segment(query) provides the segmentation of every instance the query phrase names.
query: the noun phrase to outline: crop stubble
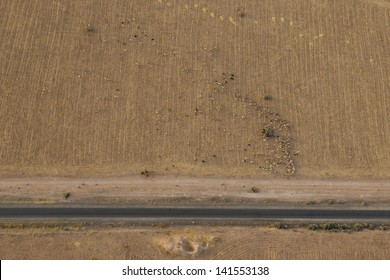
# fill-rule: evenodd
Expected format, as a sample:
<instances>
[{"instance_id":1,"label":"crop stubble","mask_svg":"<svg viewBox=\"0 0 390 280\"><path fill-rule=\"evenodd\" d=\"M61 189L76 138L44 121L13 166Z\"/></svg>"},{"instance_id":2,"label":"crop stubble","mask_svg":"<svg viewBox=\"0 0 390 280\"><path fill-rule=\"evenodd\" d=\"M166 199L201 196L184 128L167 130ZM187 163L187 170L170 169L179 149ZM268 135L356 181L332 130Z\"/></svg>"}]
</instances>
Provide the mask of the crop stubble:
<instances>
[{"instance_id":1,"label":"crop stubble","mask_svg":"<svg viewBox=\"0 0 390 280\"><path fill-rule=\"evenodd\" d=\"M305 229L299 229L279 230L271 228L253 227L165 227L161 225L152 228L148 227L136 227L89 229L77 226L62 229L57 226L51 229L50 224L43 228L6 229L7 225L4 225L5 229L0 229L0 258L5 259L148 259L286 259L331 259L338 259L389 260L389 245L390 233L386 231L340 232L312 232Z\"/></svg>"},{"instance_id":2,"label":"crop stubble","mask_svg":"<svg viewBox=\"0 0 390 280\"><path fill-rule=\"evenodd\" d=\"M290 176L296 171L300 176L373 177L387 177L390 168L389 123L389 10L386 1L256 1L162 1L31 1L14 0L0 2L1 73L0 130L0 175L116 175L139 172L145 168L164 174L205 175L209 174L247 176L265 175ZM273 129L276 137L266 137L263 129ZM273 100L264 100L268 94Z\"/></svg>"}]
</instances>

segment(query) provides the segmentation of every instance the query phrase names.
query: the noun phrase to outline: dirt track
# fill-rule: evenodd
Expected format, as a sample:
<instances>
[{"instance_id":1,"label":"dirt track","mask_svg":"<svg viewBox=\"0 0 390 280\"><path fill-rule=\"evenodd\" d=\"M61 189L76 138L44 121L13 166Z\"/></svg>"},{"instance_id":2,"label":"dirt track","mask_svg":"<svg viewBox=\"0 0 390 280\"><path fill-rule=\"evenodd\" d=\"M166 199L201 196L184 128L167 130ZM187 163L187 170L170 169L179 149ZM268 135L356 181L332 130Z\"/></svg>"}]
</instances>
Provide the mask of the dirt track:
<instances>
[{"instance_id":1,"label":"dirt track","mask_svg":"<svg viewBox=\"0 0 390 280\"><path fill-rule=\"evenodd\" d=\"M182 177L167 177L150 175L152 177L137 176L102 178L55 178L51 177L37 178L5 178L0 181L0 200L3 204L16 203L114 203L120 204L129 202L143 204L174 205L209 204L249 204L272 205L288 204L293 205L330 205L335 204L349 206L385 206L390 204L390 180L363 180L359 181L341 180L283 180L208 178ZM66 192L70 192L71 196L67 201L61 196Z\"/></svg>"}]
</instances>

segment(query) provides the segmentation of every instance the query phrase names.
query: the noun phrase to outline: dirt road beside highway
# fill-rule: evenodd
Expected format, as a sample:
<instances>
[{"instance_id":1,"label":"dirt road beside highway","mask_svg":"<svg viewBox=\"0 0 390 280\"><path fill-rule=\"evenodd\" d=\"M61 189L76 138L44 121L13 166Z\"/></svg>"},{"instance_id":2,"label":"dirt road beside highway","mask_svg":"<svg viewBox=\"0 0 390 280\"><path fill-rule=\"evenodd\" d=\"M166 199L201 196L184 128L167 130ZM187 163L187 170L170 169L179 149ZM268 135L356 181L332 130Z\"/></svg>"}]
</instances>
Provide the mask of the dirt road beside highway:
<instances>
[{"instance_id":1,"label":"dirt road beside highway","mask_svg":"<svg viewBox=\"0 0 390 280\"><path fill-rule=\"evenodd\" d=\"M185 177L143 176L130 176L128 177L94 178L55 178L51 177L33 178L14 178L2 179L0 183L0 203L4 205L18 203L59 204L112 204L121 205L126 204L183 206L188 205L254 205L274 206L285 205L322 205L357 206L361 207L370 206L388 206L390 202L390 180L363 180L359 181L339 180L291 180L208 178ZM69 193L69 198L64 198L64 193Z\"/></svg>"}]
</instances>

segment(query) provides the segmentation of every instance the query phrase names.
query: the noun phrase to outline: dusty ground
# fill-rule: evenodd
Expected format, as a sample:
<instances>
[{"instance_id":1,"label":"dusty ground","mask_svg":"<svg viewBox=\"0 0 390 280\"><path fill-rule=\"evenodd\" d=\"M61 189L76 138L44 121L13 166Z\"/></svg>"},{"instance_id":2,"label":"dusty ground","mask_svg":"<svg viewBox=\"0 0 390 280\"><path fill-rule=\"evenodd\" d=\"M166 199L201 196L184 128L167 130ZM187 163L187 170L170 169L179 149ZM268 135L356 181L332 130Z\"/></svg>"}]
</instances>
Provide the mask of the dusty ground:
<instances>
[{"instance_id":1,"label":"dusty ground","mask_svg":"<svg viewBox=\"0 0 390 280\"><path fill-rule=\"evenodd\" d=\"M0 229L0 259L386 259L390 259L390 231L367 231L350 233L342 232L313 232L306 229L300 229L278 230L273 228L255 227L187 227L157 228L144 227L101 229L85 229L76 227L64 229L52 228L44 229L20 229L16 230Z\"/></svg>"},{"instance_id":2,"label":"dusty ground","mask_svg":"<svg viewBox=\"0 0 390 280\"><path fill-rule=\"evenodd\" d=\"M0 183L0 204L4 205L9 204L31 203L36 204L81 204L140 205L169 205L173 206L184 205L248 205L265 206L279 205L283 206L306 205L322 205L355 206L363 207L370 206L388 207L390 203L390 182L377 180L355 181L329 180L282 180L207 178L156 176L151 175L150 177L138 176L107 178L24 178L3 179ZM63 196L64 193L70 193L70 197L65 200Z\"/></svg>"},{"instance_id":3,"label":"dusty ground","mask_svg":"<svg viewBox=\"0 0 390 280\"><path fill-rule=\"evenodd\" d=\"M331 0L278 0L256 1L232 0L218 1L194 0L172 1L130 1L10 0L0 2L0 175L5 176L31 175L74 176L136 174L146 168L161 174L240 176L282 176L294 174L305 177L340 177L389 178L390 162L389 96L390 68L389 0Z\"/></svg>"},{"instance_id":4,"label":"dusty ground","mask_svg":"<svg viewBox=\"0 0 390 280\"><path fill-rule=\"evenodd\" d=\"M253 1L236 0L130 1L11 0L0 3L0 205L15 203L133 203L186 205L193 204L232 204L291 205L302 204L368 206L388 206L390 202L388 182L361 181L350 184L333 178L374 179L390 179L390 130L388 126L390 107L390 35L389 30L390 2L386 0L279 0ZM389 259L390 232L368 231L356 233L332 233L260 228L219 227L163 228L132 228L92 229L55 227L43 229L0 229L0 259L150 259L192 258L219 259ZM269 178L295 175L300 178L326 178L336 184L330 185L314 180L294 183L214 180L206 179L200 184L189 181L153 182L133 177L131 183L74 179L62 184L30 180L28 176L116 176L141 173L145 168L157 175L174 175ZM6 178L16 176L27 177L11 182ZM67 201L62 198L65 192L72 193Z\"/></svg>"}]
</instances>

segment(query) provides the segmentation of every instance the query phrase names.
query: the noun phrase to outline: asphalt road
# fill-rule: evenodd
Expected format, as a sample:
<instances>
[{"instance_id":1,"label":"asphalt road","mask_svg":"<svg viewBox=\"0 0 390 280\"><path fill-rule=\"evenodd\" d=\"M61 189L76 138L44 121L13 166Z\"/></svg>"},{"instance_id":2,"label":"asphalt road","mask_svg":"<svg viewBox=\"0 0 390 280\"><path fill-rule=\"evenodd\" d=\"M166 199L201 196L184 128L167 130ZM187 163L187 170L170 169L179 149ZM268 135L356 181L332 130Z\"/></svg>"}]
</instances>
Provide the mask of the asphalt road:
<instances>
[{"instance_id":1,"label":"asphalt road","mask_svg":"<svg viewBox=\"0 0 390 280\"><path fill-rule=\"evenodd\" d=\"M229 208L75 208L71 207L65 208L46 208L40 207L30 208L0 208L0 218L25 218L29 219L50 218L79 218L83 219L92 218L158 218L196 219L271 219L352 219L356 220L363 219L390 219L390 210L368 210L314 209L271 209Z\"/></svg>"}]
</instances>

